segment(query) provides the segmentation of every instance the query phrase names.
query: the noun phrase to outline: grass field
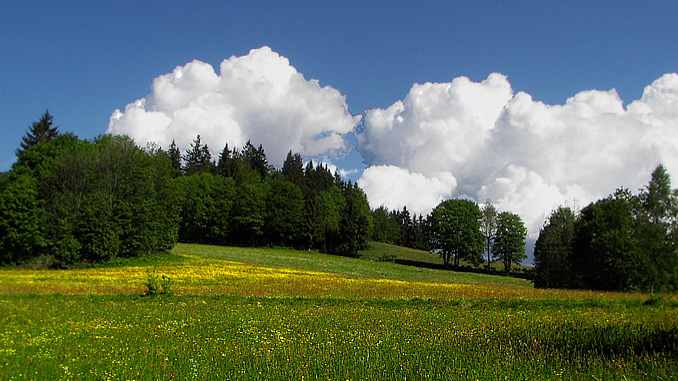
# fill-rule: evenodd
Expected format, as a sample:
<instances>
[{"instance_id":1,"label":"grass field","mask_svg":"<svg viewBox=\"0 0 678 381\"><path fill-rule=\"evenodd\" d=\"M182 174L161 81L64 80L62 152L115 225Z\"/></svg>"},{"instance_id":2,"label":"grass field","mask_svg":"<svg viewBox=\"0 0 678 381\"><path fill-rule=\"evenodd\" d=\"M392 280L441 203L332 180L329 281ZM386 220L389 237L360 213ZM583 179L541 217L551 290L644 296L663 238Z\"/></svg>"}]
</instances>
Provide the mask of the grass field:
<instances>
[{"instance_id":1,"label":"grass field","mask_svg":"<svg viewBox=\"0 0 678 381\"><path fill-rule=\"evenodd\" d=\"M283 249L250 249L180 244L171 254L122 262L110 267L67 270L0 269L0 380L23 379L130 379L145 380L198 379L526 379L676 379L678 370L678 298L669 295L649 300L649 295L555 290L535 290L527 280L478 274L459 273ZM175 294L141 297L149 273L170 276Z\"/></svg>"},{"instance_id":2,"label":"grass field","mask_svg":"<svg viewBox=\"0 0 678 381\"><path fill-rule=\"evenodd\" d=\"M375 242L371 242L368 249L358 252L364 257L374 260L386 260L418 264L425 266L443 267L443 260L439 255L430 253L426 251L403 247L385 243ZM479 266L475 266L471 263L466 261L461 261L460 266L466 269L485 269L487 262L486 255L483 261ZM500 273L504 273L504 264L497 261L492 261L490 266L493 271ZM532 268L528 266L518 265L512 265L512 272L517 272L521 273Z\"/></svg>"}]
</instances>

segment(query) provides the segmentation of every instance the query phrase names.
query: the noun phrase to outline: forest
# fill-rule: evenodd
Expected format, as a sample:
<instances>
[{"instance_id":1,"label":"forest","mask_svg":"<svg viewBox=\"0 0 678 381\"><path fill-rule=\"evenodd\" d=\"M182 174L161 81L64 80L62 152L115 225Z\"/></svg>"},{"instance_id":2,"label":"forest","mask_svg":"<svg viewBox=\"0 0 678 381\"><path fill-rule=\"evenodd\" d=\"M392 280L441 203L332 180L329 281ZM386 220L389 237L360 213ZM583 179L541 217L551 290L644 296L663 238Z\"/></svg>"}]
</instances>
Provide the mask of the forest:
<instances>
[{"instance_id":1,"label":"forest","mask_svg":"<svg viewBox=\"0 0 678 381\"><path fill-rule=\"evenodd\" d=\"M443 200L426 216L410 214L406 207L397 212L381 207L371 210L364 192L355 184L344 180L325 165L303 160L300 154L290 152L279 170L269 164L263 147L248 142L241 148L224 147L216 159L198 135L184 153L173 143L166 149L156 146L139 147L129 136L105 135L86 141L69 133L60 133L48 111L39 120L31 125L16 152L17 162L0 177L0 264L34 264L52 269L170 250L178 242L241 246L266 246L294 248L355 257L371 240L424 250L440 256L445 266L458 269L462 262L489 268L493 260L502 262L506 275L525 259L526 227L518 214L497 210L489 199L482 206L468 199ZM611 196L594 202L577 212L563 206L554 211L541 230L535 248L534 287L645 291L675 291L678 287L678 250L676 232L678 209L678 191L672 190L668 171L659 164L648 185L635 194L626 189L619 189Z\"/></svg>"},{"instance_id":2,"label":"forest","mask_svg":"<svg viewBox=\"0 0 678 381\"><path fill-rule=\"evenodd\" d=\"M197 136L190 148L182 154L173 143L167 150L152 146L140 148L129 137L105 135L88 142L68 133L60 134L47 111L41 119L33 124L17 152L17 161L0 181L0 262L14 264L38 260L50 267L60 267L82 262L100 262L119 257L132 257L172 248L176 241L249 246L282 246L315 250L342 255L357 255L357 250L366 247L371 231L371 214L365 194L356 185L342 180L323 165L310 162L304 166L300 155L290 153L279 171L269 165L262 147L255 148L249 141L241 150L225 147L217 160L213 160L208 147Z\"/></svg>"},{"instance_id":3,"label":"forest","mask_svg":"<svg viewBox=\"0 0 678 381\"><path fill-rule=\"evenodd\" d=\"M603 290L652 291L675 292L678 288L678 190L672 189L670 177L664 165L660 165L652 172L650 182L636 194L624 188L618 189L608 197L594 202L577 212L568 207L561 207L554 211L541 230L535 246L535 286L549 288L577 288Z\"/></svg>"}]
</instances>

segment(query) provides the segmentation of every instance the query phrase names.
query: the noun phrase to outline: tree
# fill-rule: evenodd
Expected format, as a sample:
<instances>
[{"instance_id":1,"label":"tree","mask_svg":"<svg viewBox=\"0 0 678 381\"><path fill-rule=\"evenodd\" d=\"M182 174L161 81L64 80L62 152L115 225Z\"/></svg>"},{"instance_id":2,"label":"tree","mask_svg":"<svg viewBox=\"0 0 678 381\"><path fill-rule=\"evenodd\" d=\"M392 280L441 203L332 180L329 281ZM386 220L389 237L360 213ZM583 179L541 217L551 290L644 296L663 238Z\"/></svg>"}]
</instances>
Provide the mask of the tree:
<instances>
[{"instance_id":1,"label":"tree","mask_svg":"<svg viewBox=\"0 0 678 381\"><path fill-rule=\"evenodd\" d=\"M485 248L487 255L487 267L490 268L491 263L492 245L493 241L497 228L497 218L498 220L497 211L489 198L484 205L481 210L482 214L481 227L481 231L484 237L485 241Z\"/></svg>"},{"instance_id":2,"label":"tree","mask_svg":"<svg viewBox=\"0 0 678 381\"><path fill-rule=\"evenodd\" d=\"M304 182L304 172L302 159L299 153L292 154L292 151L289 151L285 160L282 167L282 173L287 180L291 182L300 187L302 187Z\"/></svg>"},{"instance_id":3,"label":"tree","mask_svg":"<svg viewBox=\"0 0 678 381\"><path fill-rule=\"evenodd\" d=\"M16 217L2 215L1 227L11 218L21 223L21 216L29 216L33 223L20 229L32 235L32 250L21 252L29 256L47 255L64 264L80 261L102 261L118 256L131 256L152 251L169 249L176 241L177 212L173 189L171 167L167 156L159 150L151 148L147 151L137 147L130 138L122 136L103 136L92 141L82 141L70 134L64 134L48 141L43 141L27 149L12 168L12 183L4 186L2 194L19 186L23 191L22 207L8 204L9 199L4 199L5 206L15 210ZM12 239L12 245L21 244L21 234L6 235ZM39 231L32 228L33 224L39 224Z\"/></svg>"},{"instance_id":4,"label":"tree","mask_svg":"<svg viewBox=\"0 0 678 381\"><path fill-rule=\"evenodd\" d=\"M340 224L340 243L336 250L340 254L354 256L358 256L358 250L363 250L367 249L368 239L371 235L372 225L371 213L367 199L363 191L357 185L353 185L349 183L344 191L344 197L345 201Z\"/></svg>"},{"instance_id":5,"label":"tree","mask_svg":"<svg viewBox=\"0 0 678 381\"><path fill-rule=\"evenodd\" d=\"M429 215L426 222L428 234L429 250L436 251L442 256L445 266L449 266L451 258L455 267L459 266L461 260L468 260L475 264L482 262L483 242L483 237L480 231L481 211L474 201L460 199L442 201Z\"/></svg>"},{"instance_id":6,"label":"tree","mask_svg":"<svg viewBox=\"0 0 678 381\"><path fill-rule=\"evenodd\" d=\"M560 206L557 210L553 211L547 222L541 230L535 245L534 253L535 269L535 277L534 281L535 287L556 288L571 287L571 282L572 272L570 263L571 257L572 244L574 237L575 213L569 208Z\"/></svg>"},{"instance_id":7,"label":"tree","mask_svg":"<svg viewBox=\"0 0 678 381\"><path fill-rule=\"evenodd\" d=\"M180 151L176 145L175 140L173 139L168 149L167 154L171 164L171 166L174 170L175 174L175 177L181 174L181 155Z\"/></svg>"},{"instance_id":8,"label":"tree","mask_svg":"<svg viewBox=\"0 0 678 381\"><path fill-rule=\"evenodd\" d=\"M275 245L279 245L291 247L300 247L301 239L302 220L304 215L304 201L302 192L299 187L278 174L275 178L270 181L270 190L267 195L265 212L266 216L264 227L264 231L268 242Z\"/></svg>"},{"instance_id":9,"label":"tree","mask_svg":"<svg viewBox=\"0 0 678 381\"><path fill-rule=\"evenodd\" d=\"M603 290L627 290L631 288L630 275L633 270L633 259L638 249L638 241L634 233L633 196L628 190L620 189L613 195L590 204L581 211L580 217L576 220L572 254L572 265L575 285L580 288Z\"/></svg>"},{"instance_id":10,"label":"tree","mask_svg":"<svg viewBox=\"0 0 678 381\"><path fill-rule=\"evenodd\" d=\"M234 236L239 244L243 244L255 246L262 235L266 216L265 211L268 188L268 184L263 182L248 182L239 185L236 190L233 209L232 220Z\"/></svg>"},{"instance_id":11,"label":"tree","mask_svg":"<svg viewBox=\"0 0 678 381\"><path fill-rule=\"evenodd\" d=\"M652 173L650 182L640 192L635 203L636 231L639 241L639 248L635 260L635 267L640 269L634 282L642 289L652 291L656 289L668 291L678 288L678 243L676 233L678 214L678 198L675 191L671 190L671 179L664 166L660 164Z\"/></svg>"},{"instance_id":12,"label":"tree","mask_svg":"<svg viewBox=\"0 0 678 381\"><path fill-rule=\"evenodd\" d=\"M186 175L191 175L195 173L204 173L211 172L213 166L211 154L207 145L202 145L200 135L198 135L191 145L191 149L186 151L183 159L185 162L184 171Z\"/></svg>"},{"instance_id":13,"label":"tree","mask_svg":"<svg viewBox=\"0 0 678 381\"><path fill-rule=\"evenodd\" d=\"M338 187L334 186L318 193L312 203L307 203L307 212L306 216L308 225L307 229L311 237L311 246L323 252L334 253L341 242L340 230L342 218L342 214L345 209L346 201L341 191Z\"/></svg>"},{"instance_id":14,"label":"tree","mask_svg":"<svg viewBox=\"0 0 678 381\"><path fill-rule=\"evenodd\" d=\"M232 179L213 175L208 173L190 175L179 178L183 197L179 235L179 239L183 242L190 242L220 244L226 243L230 239L229 235L231 231L230 220L232 216L233 202L235 194L235 187Z\"/></svg>"},{"instance_id":15,"label":"tree","mask_svg":"<svg viewBox=\"0 0 678 381\"><path fill-rule=\"evenodd\" d=\"M390 212L383 206L382 206L372 211L372 218L374 227L372 239L378 242L382 242L392 244L399 244L401 240L400 236L401 232L396 213Z\"/></svg>"},{"instance_id":16,"label":"tree","mask_svg":"<svg viewBox=\"0 0 678 381\"><path fill-rule=\"evenodd\" d=\"M248 140L243 148L242 153L243 158L245 163L253 170L259 174L261 179L265 179L271 173L271 168L268 163L264 150L261 144L256 149L249 140Z\"/></svg>"},{"instance_id":17,"label":"tree","mask_svg":"<svg viewBox=\"0 0 678 381\"><path fill-rule=\"evenodd\" d=\"M518 264L526 258L525 249L525 241L527 234L527 230L519 215L508 212L503 212L498 214L497 219L497 228L493 243L495 257L504 263L506 275L510 274L512 264Z\"/></svg>"},{"instance_id":18,"label":"tree","mask_svg":"<svg viewBox=\"0 0 678 381\"><path fill-rule=\"evenodd\" d=\"M57 137L59 133L57 126L53 126L53 116L49 114L48 109L42 116L40 120L36 122L33 122L20 144L20 149L17 149L16 154L17 156L21 156L23 152L43 141L48 141Z\"/></svg>"},{"instance_id":19,"label":"tree","mask_svg":"<svg viewBox=\"0 0 678 381\"><path fill-rule=\"evenodd\" d=\"M38 183L36 178L27 173L15 175L0 192L0 263L19 263L36 255L46 244L42 227L42 217L44 213L43 201L38 198Z\"/></svg>"}]
</instances>

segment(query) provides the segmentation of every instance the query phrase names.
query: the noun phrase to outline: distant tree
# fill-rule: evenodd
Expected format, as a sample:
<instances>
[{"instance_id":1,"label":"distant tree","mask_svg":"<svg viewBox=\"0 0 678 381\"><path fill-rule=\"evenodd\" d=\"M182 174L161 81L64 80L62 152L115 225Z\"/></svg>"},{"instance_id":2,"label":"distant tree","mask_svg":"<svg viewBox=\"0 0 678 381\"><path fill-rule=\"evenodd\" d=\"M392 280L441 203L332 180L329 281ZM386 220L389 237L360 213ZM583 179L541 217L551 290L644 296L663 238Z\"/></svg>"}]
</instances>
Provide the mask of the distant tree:
<instances>
[{"instance_id":1,"label":"distant tree","mask_svg":"<svg viewBox=\"0 0 678 381\"><path fill-rule=\"evenodd\" d=\"M560 206L557 210L553 211L547 222L541 230L535 245L534 253L535 275L534 283L535 287L552 288L556 288L571 287L571 282L572 272L570 263L571 257L572 244L574 237L575 213L569 208Z\"/></svg>"},{"instance_id":2,"label":"distant tree","mask_svg":"<svg viewBox=\"0 0 678 381\"><path fill-rule=\"evenodd\" d=\"M527 230L519 215L508 212L503 212L498 214L497 219L497 229L493 241L494 253L494 257L503 262L506 274L510 274L512 264L519 264L526 258L525 249L525 241L527 234Z\"/></svg>"},{"instance_id":3,"label":"distant tree","mask_svg":"<svg viewBox=\"0 0 678 381\"><path fill-rule=\"evenodd\" d=\"M230 220L232 216L233 202L235 195L235 186L232 179L213 175L208 173L190 175L179 178L182 195L181 220L179 234L179 239L183 242L194 242L201 243L222 244L229 241L230 227Z\"/></svg>"},{"instance_id":4,"label":"distant tree","mask_svg":"<svg viewBox=\"0 0 678 381\"><path fill-rule=\"evenodd\" d=\"M268 189L268 184L263 182L248 182L239 185L236 189L231 222L233 226L234 237L237 243L247 245L256 246L264 233L263 229L265 224L266 212L265 208Z\"/></svg>"},{"instance_id":5,"label":"distant tree","mask_svg":"<svg viewBox=\"0 0 678 381\"><path fill-rule=\"evenodd\" d=\"M23 152L41 142L51 140L57 137L59 133L57 126L53 126L53 116L49 114L48 109L42 116L40 120L36 122L33 122L20 144L20 148L16 152L16 156L21 156Z\"/></svg>"},{"instance_id":6,"label":"distant tree","mask_svg":"<svg viewBox=\"0 0 678 381\"><path fill-rule=\"evenodd\" d=\"M650 291L658 290L671 291L678 288L678 237L676 233L678 225L678 196L675 190L671 190L671 181L670 176L664 166L660 164L652 173L648 185L641 189L635 204L635 210L636 226L634 230L638 237L639 249L635 258L635 268L640 269L634 278L634 282L640 289Z\"/></svg>"},{"instance_id":7,"label":"distant tree","mask_svg":"<svg viewBox=\"0 0 678 381\"><path fill-rule=\"evenodd\" d=\"M382 206L372 211L372 217L374 226L372 239L375 241L393 244L399 244L401 240L400 234L401 232L396 213L390 212L383 206Z\"/></svg>"},{"instance_id":8,"label":"distant tree","mask_svg":"<svg viewBox=\"0 0 678 381\"><path fill-rule=\"evenodd\" d=\"M231 149L230 151L229 147L227 142L219 155L216 168L216 172L223 176L229 177L233 177L231 171L232 163L233 159Z\"/></svg>"},{"instance_id":9,"label":"distant tree","mask_svg":"<svg viewBox=\"0 0 678 381\"><path fill-rule=\"evenodd\" d=\"M301 242L302 222L304 214L304 200L302 192L298 186L279 175L270 181L270 190L267 194L265 212L266 216L264 226L264 233L267 240L270 244L292 247L300 247Z\"/></svg>"},{"instance_id":10,"label":"distant tree","mask_svg":"<svg viewBox=\"0 0 678 381\"><path fill-rule=\"evenodd\" d=\"M311 246L323 252L327 252L334 253L341 242L340 227L341 229L342 214L345 210L346 200L338 187L334 186L319 192L312 203L307 203L307 212L306 217L308 226L307 227L311 240Z\"/></svg>"},{"instance_id":11,"label":"distant tree","mask_svg":"<svg viewBox=\"0 0 678 381\"><path fill-rule=\"evenodd\" d=\"M304 172L302 159L299 153L292 154L292 151L289 151L285 160L282 167L282 173L287 180L291 182L300 187L302 187L304 183Z\"/></svg>"},{"instance_id":12,"label":"distant tree","mask_svg":"<svg viewBox=\"0 0 678 381\"><path fill-rule=\"evenodd\" d=\"M485 241L485 249L487 256L487 267L489 268L491 264L492 245L497 228L498 221L498 214L490 199L487 199L486 203L481 209L482 214L481 227L481 231L484 237Z\"/></svg>"},{"instance_id":13,"label":"distant tree","mask_svg":"<svg viewBox=\"0 0 678 381\"><path fill-rule=\"evenodd\" d=\"M173 139L168 149L167 154L171 164L171 167L174 169L175 177L181 174L181 155L180 151L177 147L174 139Z\"/></svg>"},{"instance_id":14,"label":"distant tree","mask_svg":"<svg viewBox=\"0 0 678 381\"><path fill-rule=\"evenodd\" d=\"M342 213L340 225L340 244L336 249L339 254L354 256L358 256L358 250L363 250L367 249L368 240L373 226L371 213L367 199L364 193L360 188L349 183L344 191L345 204Z\"/></svg>"},{"instance_id":15,"label":"distant tree","mask_svg":"<svg viewBox=\"0 0 678 381\"><path fill-rule=\"evenodd\" d=\"M660 163L652 173L650 182L641 191L639 195L640 205L643 213L648 217L653 224L662 225L668 229L669 225L675 220L678 206L675 193L671 188L671 181L670 176L664 166Z\"/></svg>"},{"instance_id":16,"label":"distant tree","mask_svg":"<svg viewBox=\"0 0 678 381\"><path fill-rule=\"evenodd\" d=\"M426 250L427 246L425 230L425 221L423 215L415 215L413 218L413 243L412 247L416 249Z\"/></svg>"},{"instance_id":17,"label":"distant tree","mask_svg":"<svg viewBox=\"0 0 678 381\"><path fill-rule=\"evenodd\" d=\"M46 246L43 229L42 219L44 212L43 201L39 199L38 183L35 177L28 173L23 173L12 177L0 192L0 263L12 264L22 262L36 255Z\"/></svg>"},{"instance_id":18,"label":"distant tree","mask_svg":"<svg viewBox=\"0 0 678 381\"><path fill-rule=\"evenodd\" d=\"M575 237L573 242L572 259L573 273L575 277L575 285L580 288L603 290L627 290L631 287L629 274L633 271L633 259L638 249L638 243L637 238L634 234L634 221L632 200L633 196L628 190L620 189L613 195L590 204L582 210L575 224Z\"/></svg>"},{"instance_id":19,"label":"distant tree","mask_svg":"<svg viewBox=\"0 0 678 381\"><path fill-rule=\"evenodd\" d=\"M270 173L272 169L268 163L262 144L256 149L249 140L248 140L242 150L242 155L245 163L253 170L259 174L261 179L265 179Z\"/></svg>"},{"instance_id":20,"label":"distant tree","mask_svg":"<svg viewBox=\"0 0 678 381\"><path fill-rule=\"evenodd\" d=\"M204 173L211 172L213 167L212 158L211 154L207 145L202 145L200 135L198 135L191 145L191 149L186 151L183 157L184 163L185 161L184 171L186 175L191 175L197 173Z\"/></svg>"},{"instance_id":21,"label":"distant tree","mask_svg":"<svg viewBox=\"0 0 678 381\"><path fill-rule=\"evenodd\" d=\"M409 247L413 247L414 241L414 226L411 215L409 211L405 205L402 210L396 214L396 216L400 230L398 245Z\"/></svg>"},{"instance_id":22,"label":"distant tree","mask_svg":"<svg viewBox=\"0 0 678 381\"><path fill-rule=\"evenodd\" d=\"M483 238L480 228L482 213L474 201L459 199L442 201L429 215L426 221L429 249L438 252L443 259L445 266L449 266L451 259L455 267L459 266L461 260L467 260L475 264L482 262Z\"/></svg>"}]
</instances>

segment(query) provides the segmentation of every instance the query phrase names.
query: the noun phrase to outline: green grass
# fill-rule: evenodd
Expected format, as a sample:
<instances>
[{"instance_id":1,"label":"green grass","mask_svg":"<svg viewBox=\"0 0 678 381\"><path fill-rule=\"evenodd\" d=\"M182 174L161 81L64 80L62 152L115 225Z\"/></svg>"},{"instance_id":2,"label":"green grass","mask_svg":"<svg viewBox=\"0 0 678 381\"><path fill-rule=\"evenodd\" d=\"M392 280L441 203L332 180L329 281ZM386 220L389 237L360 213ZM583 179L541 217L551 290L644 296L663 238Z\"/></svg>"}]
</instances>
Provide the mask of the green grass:
<instances>
[{"instance_id":1,"label":"green grass","mask_svg":"<svg viewBox=\"0 0 678 381\"><path fill-rule=\"evenodd\" d=\"M649 295L576 291L534 290L528 281L506 277L416 268L396 264L282 249L253 249L179 244L170 255L131 260L113 267L54 271L8 268L0 269L0 380L25 379L127 380L216 379L329 379L356 380L453 379L520 380L551 379L675 379L678 372L678 298L667 294L646 304ZM176 280L176 295L141 297L145 271L151 268Z\"/></svg>"},{"instance_id":2,"label":"green grass","mask_svg":"<svg viewBox=\"0 0 678 381\"><path fill-rule=\"evenodd\" d=\"M408 261L437 266L443 266L443 259L437 254L433 254L427 251L408 248L390 244L378 242L370 242L368 249L358 252L364 257L375 260L387 259ZM467 261L461 261L461 266L468 268L485 268L487 264L485 255L484 260L478 267ZM504 271L504 266L502 262L491 261L491 268L498 273ZM531 268L530 266L512 265L512 272L521 272Z\"/></svg>"}]
</instances>

